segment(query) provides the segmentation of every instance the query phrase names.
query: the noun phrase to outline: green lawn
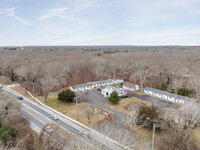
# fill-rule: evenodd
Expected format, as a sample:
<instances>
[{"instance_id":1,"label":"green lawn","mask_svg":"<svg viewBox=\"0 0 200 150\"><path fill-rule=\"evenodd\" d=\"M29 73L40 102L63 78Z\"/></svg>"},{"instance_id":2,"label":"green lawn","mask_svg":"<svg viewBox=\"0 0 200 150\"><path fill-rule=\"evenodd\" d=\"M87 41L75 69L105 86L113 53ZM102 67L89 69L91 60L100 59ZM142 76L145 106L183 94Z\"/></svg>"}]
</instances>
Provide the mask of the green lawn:
<instances>
[{"instance_id":1,"label":"green lawn","mask_svg":"<svg viewBox=\"0 0 200 150\"><path fill-rule=\"evenodd\" d=\"M9 88L19 93L25 97L29 98L30 99L35 101L26 91L23 87L19 86L14 86Z\"/></svg>"},{"instance_id":2,"label":"green lawn","mask_svg":"<svg viewBox=\"0 0 200 150\"><path fill-rule=\"evenodd\" d=\"M58 101L57 92L56 92L49 94L46 104L43 97L37 97L41 102L54 109L64 114L69 117L74 119L77 120L77 114L76 103L66 103ZM79 122L80 122L86 125L91 127L100 120L104 119L105 117L104 115L100 114L94 114L94 115L90 121L92 122L89 124L88 125L88 120L85 115L85 111L89 108L90 104L82 102L77 104L78 106L79 118Z\"/></svg>"},{"instance_id":3,"label":"green lawn","mask_svg":"<svg viewBox=\"0 0 200 150\"><path fill-rule=\"evenodd\" d=\"M123 108L123 107L127 105L135 102L140 103L147 105L148 105L152 104L145 101L139 99L135 97L130 97L132 98L125 98L121 100L120 100L119 104L115 105L116 104L107 103L106 106L119 112L121 112L126 114L130 114L132 113L128 111Z\"/></svg>"}]
</instances>

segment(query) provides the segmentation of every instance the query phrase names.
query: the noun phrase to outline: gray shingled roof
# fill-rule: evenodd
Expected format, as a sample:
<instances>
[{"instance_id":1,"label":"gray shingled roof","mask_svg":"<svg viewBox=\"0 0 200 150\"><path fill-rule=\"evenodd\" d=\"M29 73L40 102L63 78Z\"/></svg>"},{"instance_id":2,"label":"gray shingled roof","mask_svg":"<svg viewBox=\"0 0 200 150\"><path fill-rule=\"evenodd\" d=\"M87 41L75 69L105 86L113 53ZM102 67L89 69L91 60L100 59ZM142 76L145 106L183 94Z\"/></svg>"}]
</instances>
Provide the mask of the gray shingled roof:
<instances>
[{"instance_id":1,"label":"gray shingled roof","mask_svg":"<svg viewBox=\"0 0 200 150\"><path fill-rule=\"evenodd\" d=\"M114 80L114 81L119 80L124 80L120 78L120 79L111 79L99 81L95 81L82 84L71 86L74 90L76 88L80 88L85 87L83 88L87 87L92 86L95 84L100 84L105 83L105 84L109 82L112 82Z\"/></svg>"},{"instance_id":2,"label":"gray shingled roof","mask_svg":"<svg viewBox=\"0 0 200 150\"><path fill-rule=\"evenodd\" d=\"M166 95L170 97L172 97L183 100L188 100L186 101L192 100L190 98L183 96L175 94L160 90L148 87L147 86L144 90L150 91L164 95Z\"/></svg>"}]
</instances>

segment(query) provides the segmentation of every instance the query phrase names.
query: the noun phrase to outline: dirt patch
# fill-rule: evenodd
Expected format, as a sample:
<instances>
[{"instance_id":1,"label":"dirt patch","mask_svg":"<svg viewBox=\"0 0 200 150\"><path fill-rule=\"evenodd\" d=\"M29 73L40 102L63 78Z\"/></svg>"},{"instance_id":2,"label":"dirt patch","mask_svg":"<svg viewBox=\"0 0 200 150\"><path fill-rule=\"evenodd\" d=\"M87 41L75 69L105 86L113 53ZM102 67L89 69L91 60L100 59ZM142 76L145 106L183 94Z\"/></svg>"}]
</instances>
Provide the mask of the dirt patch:
<instances>
[{"instance_id":1,"label":"dirt patch","mask_svg":"<svg viewBox=\"0 0 200 150\"><path fill-rule=\"evenodd\" d=\"M95 105L94 105L89 106L93 109L94 113L97 113L102 114L106 117L105 118L97 122L94 126L94 128L98 129L104 127L108 122L113 120L114 118L114 114L111 112L100 107Z\"/></svg>"}]
</instances>

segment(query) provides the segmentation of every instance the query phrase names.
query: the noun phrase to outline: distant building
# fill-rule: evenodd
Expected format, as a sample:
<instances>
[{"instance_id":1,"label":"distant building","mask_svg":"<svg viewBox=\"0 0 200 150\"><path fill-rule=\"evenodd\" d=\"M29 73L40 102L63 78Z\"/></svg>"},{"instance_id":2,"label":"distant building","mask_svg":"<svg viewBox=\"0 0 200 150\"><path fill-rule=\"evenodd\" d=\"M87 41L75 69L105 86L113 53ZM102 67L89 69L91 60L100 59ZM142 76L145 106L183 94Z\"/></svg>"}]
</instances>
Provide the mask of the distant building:
<instances>
[{"instance_id":1,"label":"distant building","mask_svg":"<svg viewBox=\"0 0 200 150\"><path fill-rule=\"evenodd\" d=\"M128 83L124 83L123 85L123 89L130 91L132 91L139 90L139 86L137 85L132 84Z\"/></svg>"},{"instance_id":2,"label":"distant building","mask_svg":"<svg viewBox=\"0 0 200 150\"><path fill-rule=\"evenodd\" d=\"M162 90L155 89L148 87L147 86L144 90L144 93L148 95L156 97L170 102L175 103L183 104L191 100L190 98L186 97L171 93L164 91L160 91Z\"/></svg>"},{"instance_id":3,"label":"distant building","mask_svg":"<svg viewBox=\"0 0 200 150\"><path fill-rule=\"evenodd\" d=\"M118 87L118 88L110 86L106 86L106 88L102 89L102 93L104 96L105 97L110 97L110 94L114 91L116 91L118 94L118 96L125 96L127 93L127 91L123 89Z\"/></svg>"},{"instance_id":4,"label":"distant building","mask_svg":"<svg viewBox=\"0 0 200 150\"><path fill-rule=\"evenodd\" d=\"M113 85L123 83L123 79L107 79L109 80L96 81L90 82L83 84L72 86L70 86L70 89L75 92L89 90L96 88L105 86L109 85Z\"/></svg>"}]
</instances>

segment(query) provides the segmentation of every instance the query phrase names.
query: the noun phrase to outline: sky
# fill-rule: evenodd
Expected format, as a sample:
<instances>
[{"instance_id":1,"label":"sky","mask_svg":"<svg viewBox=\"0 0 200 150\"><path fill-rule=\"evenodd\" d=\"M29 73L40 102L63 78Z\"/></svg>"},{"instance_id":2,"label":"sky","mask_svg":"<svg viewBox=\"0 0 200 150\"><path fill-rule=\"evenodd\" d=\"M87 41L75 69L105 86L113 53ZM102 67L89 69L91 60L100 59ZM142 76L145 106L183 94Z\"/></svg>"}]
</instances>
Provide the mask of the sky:
<instances>
[{"instance_id":1,"label":"sky","mask_svg":"<svg viewBox=\"0 0 200 150\"><path fill-rule=\"evenodd\" d=\"M0 0L0 46L22 46L67 45L147 45L200 45L200 0Z\"/></svg>"}]
</instances>

